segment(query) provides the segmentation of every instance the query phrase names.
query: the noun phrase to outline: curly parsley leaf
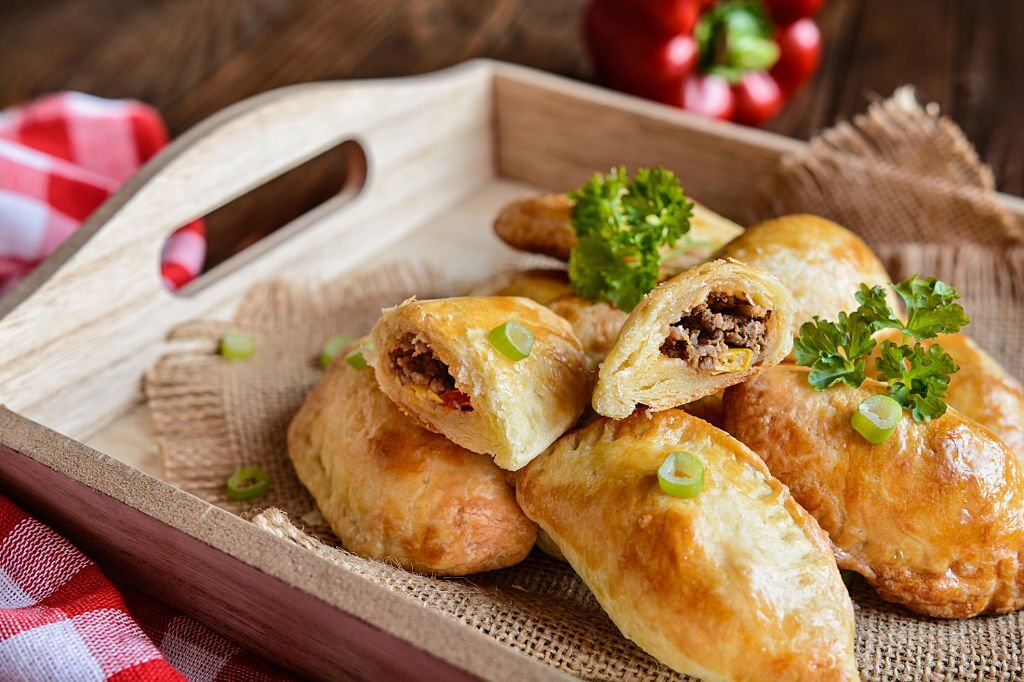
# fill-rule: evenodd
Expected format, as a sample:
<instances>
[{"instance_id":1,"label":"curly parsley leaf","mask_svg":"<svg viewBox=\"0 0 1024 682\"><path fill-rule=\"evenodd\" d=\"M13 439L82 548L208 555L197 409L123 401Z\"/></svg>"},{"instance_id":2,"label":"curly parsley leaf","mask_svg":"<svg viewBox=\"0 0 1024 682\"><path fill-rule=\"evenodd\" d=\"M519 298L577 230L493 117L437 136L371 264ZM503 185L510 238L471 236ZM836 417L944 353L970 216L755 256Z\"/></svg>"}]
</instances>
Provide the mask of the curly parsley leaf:
<instances>
[{"instance_id":1,"label":"curly parsley leaf","mask_svg":"<svg viewBox=\"0 0 1024 682\"><path fill-rule=\"evenodd\" d=\"M628 191L628 179L624 168L614 168L606 175L596 174L580 188L567 194L574 202L570 218L579 239L591 234L602 234L610 228L618 230L622 215L622 198Z\"/></svg>"},{"instance_id":2,"label":"curly parsley leaf","mask_svg":"<svg viewBox=\"0 0 1024 682\"><path fill-rule=\"evenodd\" d=\"M930 339L942 334L955 333L970 322L961 305L956 302L960 297L955 288L935 278L921 278L916 275L909 279L891 286L904 301L907 309L907 323L901 320L887 303L885 289L880 286L868 287L863 283L855 295L860 306L858 310L872 325L876 331L885 328L892 328L917 339Z\"/></svg>"},{"instance_id":3,"label":"curly parsley leaf","mask_svg":"<svg viewBox=\"0 0 1024 682\"><path fill-rule=\"evenodd\" d=\"M885 290L880 284L870 288L863 282L854 296L860 305L857 312L863 316L871 325L874 331L884 328L890 328L903 329L903 324L889 305L887 299Z\"/></svg>"},{"instance_id":4,"label":"curly parsley leaf","mask_svg":"<svg viewBox=\"0 0 1024 682\"><path fill-rule=\"evenodd\" d=\"M894 289L905 302L907 309L907 322L904 328L904 332L920 339L930 339L942 334L955 333L968 324L970 320L961 305L955 302L961 298L956 289L950 285L931 277L923 278L915 275L909 279L894 285Z\"/></svg>"},{"instance_id":5,"label":"curly parsley leaf","mask_svg":"<svg viewBox=\"0 0 1024 682\"><path fill-rule=\"evenodd\" d=\"M571 217L577 236L577 245L570 257L570 283L579 295L590 300L606 299L621 310L631 310L657 283L661 247L674 245L688 230L692 206L673 173L661 167L639 170L633 180L629 181L625 168L614 168L607 175L598 174L568 196L574 201Z\"/></svg>"},{"instance_id":6,"label":"curly parsley leaf","mask_svg":"<svg viewBox=\"0 0 1024 682\"><path fill-rule=\"evenodd\" d=\"M943 415L946 410L945 398L951 375L960 369L950 355L937 343L926 349L918 342L913 347L906 345L898 345L890 341L883 341L880 348L880 354L876 361L876 367L879 379L889 385L890 394L901 406L910 411L915 421L926 422Z\"/></svg>"},{"instance_id":7,"label":"curly parsley leaf","mask_svg":"<svg viewBox=\"0 0 1024 682\"><path fill-rule=\"evenodd\" d=\"M876 343L871 336L873 330L868 320L858 312L848 314L840 312L838 322L825 321L815 316L813 322L803 323L794 344L794 353L798 364L812 368L807 380L818 391L842 382L856 387L861 385L865 379L866 356L874 349Z\"/></svg>"},{"instance_id":8,"label":"curly parsley leaf","mask_svg":"<svg viewBox=\"0 0 1024 682\"><path fill-rule=\"evenodd\" d=\"M859 304L857 311L848 315L840 312L838 322L823 321L816 317L801 327L794 349L798 364L812 368L807 381L818 390L843 382L856 387L864 381L866 359L876 346L871 334L887 327L903 332L904 338L927 339L958 331L970 321L957 301L960 297L955 288L934 278L921 278L916 275L892 287L906 303L907 321L903 322L889 305L884 287L861 284L855 296ZM947 409L944 401L951 377L959 368L949 354L937 342L926 349L920 342L899 344L887 340L882 342L875 365L879 379L888 385L890 395L919 422L926 422L943 415Z\"/></svg>"},{"instance_id":9,"label":"curly parsley leaf","mask_svg":"<svg viewBox=\"0 0 1024 682\"><path fill-rule=\"evenodd\" d=\"M688 200L675 175L661 166L649 169L640 169L621 200L628 224L635 226L642 225L643 229L632 230L645 245L651 244L656 249L664 245L673 246L689 229L689 222L692 211L692 203Z\"/></svg>"},{"instance_id":10,"label":"curly parsley leaf","mask_svg":"<svg viewBox=\"0 0 1024 682\"><path fill-rule=\"evenodd\" d=\"M633 259L633 251L604 240L600 235L590 234L580 238L570 258L569 275L574 289L580 296L589 300L607 300L617 308L628 311L632 309L657 282L659 265L658 257L643 256Z\"/></svg>"}]
</instances>

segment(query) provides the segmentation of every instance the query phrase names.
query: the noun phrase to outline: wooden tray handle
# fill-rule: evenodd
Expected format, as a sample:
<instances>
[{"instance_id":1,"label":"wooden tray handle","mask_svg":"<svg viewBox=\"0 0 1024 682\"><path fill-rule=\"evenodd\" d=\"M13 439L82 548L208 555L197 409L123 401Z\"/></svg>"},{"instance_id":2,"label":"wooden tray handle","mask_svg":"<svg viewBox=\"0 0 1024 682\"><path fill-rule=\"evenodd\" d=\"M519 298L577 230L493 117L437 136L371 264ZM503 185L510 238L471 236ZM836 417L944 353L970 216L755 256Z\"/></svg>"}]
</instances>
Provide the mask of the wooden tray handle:
<instances>
[{"instance_id":1,"label":"wooden tray handle","mask_svg":"<svg viewBox=\"0 0 1024 682\"><path fill-rule=\"evenodd\" d=\"M228 305L259 277L279 276L285 269L296 275L332 276L354 265L370 251L379 249L434 211L473 188L452 182L452 178L486 178L493 174L490 133L492 63L478 61L435 74L407 79L304 84L272 91L237 104L203 122L170 145L96 212L65 244L0 303L0 403L73 435L95 431L95 409L77 409L72 403L106 394L122 408L138 396L139 377L167 332L179 322ZM167 237L178 228L348 139L358 141L369 162L369 176L358 198L341 208L332 199L220 268L189 296L175 296L166 290L159 275L160 252ZM371 239L365 227L376 216ZM303 228L301 240L288 237ZM117 391L130 382L130 391ZM81 382L97 384L89 390Z\"/></svg>"}]
</instances>

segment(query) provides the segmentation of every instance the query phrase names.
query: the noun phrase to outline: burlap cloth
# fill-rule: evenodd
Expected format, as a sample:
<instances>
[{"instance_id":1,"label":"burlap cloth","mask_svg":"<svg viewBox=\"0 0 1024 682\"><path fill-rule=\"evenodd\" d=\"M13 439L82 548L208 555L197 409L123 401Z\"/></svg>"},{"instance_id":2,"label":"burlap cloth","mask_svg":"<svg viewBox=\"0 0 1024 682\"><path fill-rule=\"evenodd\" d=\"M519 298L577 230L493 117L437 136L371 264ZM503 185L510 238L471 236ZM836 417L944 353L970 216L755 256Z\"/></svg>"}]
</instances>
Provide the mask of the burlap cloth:
<instances>
[{"instance_id":1,"label":"burlap cloth","mask_svg":"<svg viewBox=\"0 0 1024 682\"><path fill-rule=\"evenodd\" d=\"M482 632L519 651L587 679L681 679L621 636L570 567L536 552L517 567L463 579L439 579L413 574L385 563L360 558L340 548L294 473L286 454L285 435L289 421L321 374L317 359L322 342L334 334L366 332L384 307L411 295L434 296L463 293L466 285L448 282L438 273L389 268L328 285L264 284L252 290L231 321L195 321L174 332L170 351L147 376L146 389L168 481L206 500L244 516L270 531ZM889 100L872 106L866 115L820 134L806 154L786 159L751 206L751 219L801 211L821 214L856 230L881 254L895 279L919 272L939 277L957 286L974 321L968 331L1018 377L1024 375L1020 335L1024 328L1024 265L1020 226L1000 210L993 197L993 179L954 124L917 105L911 93L902 90ZM851 587L857 614L857 657L864 678L875 680L1009 680L1024 677L1024 614L945 622L917 617L882 601L859 579ZM270 474L275 485L257 508L225 499L223 482L239 465L258 464ZM242 330L256 337L257 354L246 362L226 362L215 354L218 337L228 329Z\"/></svg>"}]
</instances>

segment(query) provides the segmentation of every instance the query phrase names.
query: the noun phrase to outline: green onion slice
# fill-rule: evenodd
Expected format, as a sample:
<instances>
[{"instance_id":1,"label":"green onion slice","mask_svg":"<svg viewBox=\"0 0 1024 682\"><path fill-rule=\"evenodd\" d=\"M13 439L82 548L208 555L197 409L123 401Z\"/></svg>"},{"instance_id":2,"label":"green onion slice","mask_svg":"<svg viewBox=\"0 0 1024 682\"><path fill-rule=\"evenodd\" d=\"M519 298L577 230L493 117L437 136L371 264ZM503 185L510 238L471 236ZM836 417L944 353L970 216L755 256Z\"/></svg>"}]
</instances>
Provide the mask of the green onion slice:
<instances>
[{"instance_id":1,"label":"green onion slice","mask_svg":"<svg viewBox=\"0 0 1024 682\"><path fill-rule=\"evenodd\" d=\"M237 501L243 501L262 496L268 492L270 485L270 477L264 470L257 466L246 466L238 469L229 477L226 483L226 492L229 499Z\"/></svg>"},{"instance_id":2,"label":"green onion slice","mask_svg":"<svg viewBox=\"0 0 1024 682\"><path fill-rule=\"evenodd\" d=\"M854 413L851 422L852 427L871 444L880 444L889 438L896 428L902 416L902 408L897 401L886 395L873 395L862 401Z\"/></svg>"},{"instance_id":3,"label":"green onion slice","mask_svg":"<svg viewBox=\"0 0 1024 682\"><path fill-rule=\"evenodd\" d=\"M527 328L515 320L510 320L489 331L488 338L491 344L499 351L513 361L519 361L529 356L535 340L534 334Z\"/></svg>"},{"instance_id":4,"label":"green onion slice","mask_svg":"<svg viewBox=\"0 0 1024 682\"><path fill-rule=\"evenodd\" d=\"M369 365L363 353L364 347L360 345L360 347L350 352L345 356L345 360L353 369L360 370L366 369Z\"/></svg>"},{"instance_id":5,"label":"green onion slice","mask_svg":"<svg viewBox=\"0 0 1024 682\"><path fill-rule=\"evenodd\" d=\"M685 498L691 498L700 494L704 486L704 467L700 460L692 454L681 452L673 452L668 455L658 470L659 485L662 491L676 497Z\"/></svg>"},{"instance_id":6,"label":"green onion slice","mask_svg":"<svg viewBox=\"0 0 1024 682\"><path fill-rule=\"evenodd\" d=\"M322 348L320 359L322 367L325 369L329 367L339 352L346 346L351 343L352 339L350 336L342 335L332 337L325 342Z\"/></svg>"},{"instance_id":7,"label":"green onion slice","mask_svg":"<svg viewBox=\"0 0 1024 682\"><path fill-rule=\"evenodd\" d=\"M244 360L249 358L254 354L255 348L255 342L253 336L239 332L227 332L221 337L219 345L219 352L223 357L233 360Z\"/></svg>"}]
</instances>

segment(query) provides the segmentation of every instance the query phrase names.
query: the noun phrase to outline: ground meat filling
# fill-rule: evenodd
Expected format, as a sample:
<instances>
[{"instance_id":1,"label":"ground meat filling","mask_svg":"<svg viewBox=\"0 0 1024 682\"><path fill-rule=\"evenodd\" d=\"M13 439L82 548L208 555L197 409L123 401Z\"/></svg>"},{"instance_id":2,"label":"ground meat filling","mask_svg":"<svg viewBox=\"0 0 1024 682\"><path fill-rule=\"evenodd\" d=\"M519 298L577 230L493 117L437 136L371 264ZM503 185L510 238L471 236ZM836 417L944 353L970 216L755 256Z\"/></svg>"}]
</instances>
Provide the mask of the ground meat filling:
<instances>
[{"instance_id":1,"label":"ground meat filling","mask_svg":"<svg viewBox=\"0 0 1024 682\"><path fill-rule=\"evenodd\" d=\"M684 359L692 368L706 370L713 369L718 355L731 348L749 348L753 353L755 361L761 358L765 345L766 325L772 311L729 294L711 292L705 301L682 316L680 320L670 327L670 333L661 347L661 352L669 357Z\"/></svg>"},{"instance_id":2,"label":"ground meat filling","mask_svg":"<svg viewBox=\"0 0 1024 682\"><path fill-rule=\"evenodd\" d=\"M415 336L407 336L401 340L399 344L388 353L393 369L403 383L425 387L440 397L447 406L457 408L463 411L472 411L468 397L456 388L455 381L451 375L448 366L436 357L425 342Z\"/></svg>"}]
</instances>

